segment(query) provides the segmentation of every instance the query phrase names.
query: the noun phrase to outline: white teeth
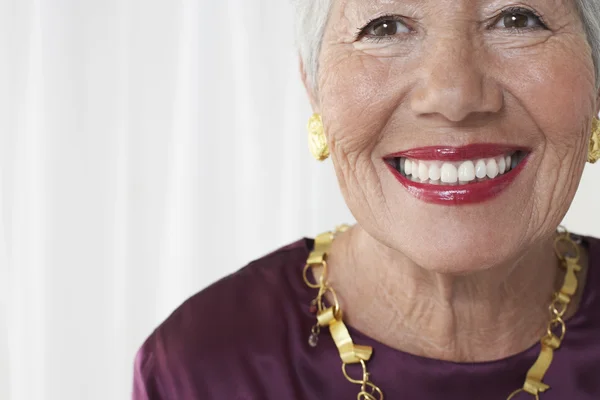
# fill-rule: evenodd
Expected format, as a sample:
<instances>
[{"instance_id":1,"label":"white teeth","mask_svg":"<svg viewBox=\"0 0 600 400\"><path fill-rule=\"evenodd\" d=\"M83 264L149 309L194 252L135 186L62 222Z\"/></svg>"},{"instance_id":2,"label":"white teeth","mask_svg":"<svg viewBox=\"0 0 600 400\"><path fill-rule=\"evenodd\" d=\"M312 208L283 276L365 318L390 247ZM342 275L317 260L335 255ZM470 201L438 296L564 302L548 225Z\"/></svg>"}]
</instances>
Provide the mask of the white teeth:
<instances>
[{"instance_id":1,"label":"white teeth","mask_svg":"<svg viewBox=\"0 0 600 400\"><path fill-rule=\"evenodd\" d=\"M439 181L441 178L441 170L437 163L433 163L429 168L429 179L432 181Z\"/></svg>"},{"instance_id":2,"label":"white teeth","mask_svg":"<svg viewBox=\"0 0 600 400\"><path fill-rule=\"evenodd\" d=\"M475 166L472 161L467 161L462 163L458 170L458 180L462 182L470 182L474 180L475 180Z\"/></svg>"},{"instance_id":3,"label":"white teeth","mask_svg":"<svg viewBox=\"0 0 600 400\"><path fill-rule=\"evenodd\" d=\"M504 174L506 170L506 159L503 157L499 157L497 160L498 170L499 174Z\"/></svg>"},{"instance_id":4,"label":"white teeth","mask_svg":"<svg viewBox=\"0 0 600 400\"><path fill-rule=\"evenodd\" d=\"M404 167L405 173L408 177L409 176L412 174L412 161L408 159L406 159L402 162L404 162Z\"/></svg>"},{"instance_id":5,"label":"white teeth","mask_svg":"<svg viewBox=\"0 0 600 400\"><path fill-rule=\"evenodd\" d=\"M492 179L498 176L498 166L495 159L489 159L486 164L486 166L487 176L491 179Z\"/></svg>"},{"instance_id":6,"label":"white teeth","mask_svg":"<svg viewBox=\"0 0 600 400\"><path fill-rule=\"evenodd\" d=\"M456 167L452 164L448 163L444 163L442 166L441 171L441 178L442 182L447 183L456 183L458 179L458 172Z\"/></svg>"},{"instance_id":7,"label":"white teeth","mask_svg":"<svg viewBox=\"0 0 600 400\"><path fill-rule=\"evenodd\" d=\"M454 162L426 161L403 158L396 159L393 166L402 174L414 182L425 182L429 184L456 184L463 185L480 180L493 179L506 173L515 168L525 157L520 151L510 155L484 159Z\"/></svg>"},{"instance_id":8,"label":"white teeth","mask_svg":"<svg viewBox=\"0 0 600 400\"><path fill-rule=\"evenodd\" d=\"M487 173L486 164L484 160L478 160L475 166L475 173L477 178L482 179L486 177Z\"/></svg>"},{"instance_id":9,"label":"white teeth","mask_svg":"<svg viewBox=\"0 0 600 400\"><path fill-rule=\"evenodd\" d=\"M429 169L426 163L422 162L419 162L418 173L419 178L421 181L425 181L429 179Z\"/></svg>"}]
</instances>

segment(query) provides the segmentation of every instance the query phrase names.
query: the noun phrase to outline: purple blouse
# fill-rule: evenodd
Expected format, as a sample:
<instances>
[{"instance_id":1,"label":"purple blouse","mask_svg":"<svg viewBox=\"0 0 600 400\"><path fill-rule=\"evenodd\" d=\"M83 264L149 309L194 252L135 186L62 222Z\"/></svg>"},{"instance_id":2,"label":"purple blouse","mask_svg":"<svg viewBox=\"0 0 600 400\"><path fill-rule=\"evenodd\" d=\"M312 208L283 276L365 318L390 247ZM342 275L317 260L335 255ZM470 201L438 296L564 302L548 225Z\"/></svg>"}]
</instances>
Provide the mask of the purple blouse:
<instances>
[{"instance_id":1,"label":"purple blouse","mask_svg":"<svg viewBox=\"0 0 600 400\"><path fill-rule=\"evenodd\" d=\"M358 386L350 383L342 376L340 354L327 330L322 332L317 348L309 347L308 338L315 318L308 308L317 291L304 285L301 272L314 241L305 238L251 263L237 272L217 282L189 299L155 330L139 350L135 363L133 400L185 400L189 399L224 400L272 400L357 399ZM457 363L424 358L390 348L349 327L354 343L373 346L374 352L368 364L373 381L383 390L386 399L505 400L511 392L522 386L527 372L539 354L539 343L519 354L498 361L478 363ZM541 400L600 400L600 240L583 237L583 245L589 248L590 266L581 304L577 314L567 322L567 334L544 380L552 389L540 395ZM520 394L514 400L533 399L528 394Z\"/></svg>"}]
</instances>

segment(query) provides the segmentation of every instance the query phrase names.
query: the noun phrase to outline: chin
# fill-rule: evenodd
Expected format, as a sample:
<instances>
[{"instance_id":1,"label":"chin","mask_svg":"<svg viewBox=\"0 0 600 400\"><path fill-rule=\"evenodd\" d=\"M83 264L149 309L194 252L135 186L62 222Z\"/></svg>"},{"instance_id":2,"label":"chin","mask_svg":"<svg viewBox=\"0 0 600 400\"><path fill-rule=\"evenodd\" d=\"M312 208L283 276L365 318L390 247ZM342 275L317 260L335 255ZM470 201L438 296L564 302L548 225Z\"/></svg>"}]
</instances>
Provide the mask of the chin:
<instances>
[{"instance_id":1,"label":"chin","mask_svg":"<svg viewBox=\"0 0 600 400\"><path fill-rule=\"evenodd\" d=\"M397 196L398 204L407 204L408 206L395 208L384 220L394 222L383 224L378 222L364 228L372 233L375 238L392 249L396 250L426 270L449 274L468 274L482 271L517 260L521 256L541 237L531 232L535 210L527 199L532 197L530 193L516 190L513 194L509 193L486 202L458 207L450 207L424 202L405 193Z\"/></svg>"},{"instance_id":2,"label":"chin","mask_svg":"<svg viewBox=\"0 0 600 400\"><path fill-rule=\"evenodd\" d=\"M428 233L427 240L412 241L408 238L393 236L391 247L400 252L424 269L433 272L454 275L464 275L484 271L517 259L527 248L524 243L508 233L484 224L477 226L447 226ZM418 229L412 233L420 236L426 233Z\"/></svg>"}]
</instances>

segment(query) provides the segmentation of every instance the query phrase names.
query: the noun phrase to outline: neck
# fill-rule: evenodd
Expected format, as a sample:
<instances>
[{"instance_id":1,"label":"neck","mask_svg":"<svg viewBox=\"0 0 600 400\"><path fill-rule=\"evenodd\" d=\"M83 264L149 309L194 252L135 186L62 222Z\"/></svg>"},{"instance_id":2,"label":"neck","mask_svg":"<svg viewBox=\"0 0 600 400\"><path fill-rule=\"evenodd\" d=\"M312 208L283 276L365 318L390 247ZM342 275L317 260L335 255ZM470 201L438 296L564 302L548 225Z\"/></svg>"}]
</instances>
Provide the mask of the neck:
<instances>
[{"instance_id":1,"label":"neck","mask_svg":"<svg viewBox=\"0 0 600 400\"><path fill-rule=\"evenodd\" d=\"M461 362L474 362L500 359L523 351L538 341L546 329L549 317L548 306L552 295L562 282L558 259L554 255L552 238L537 244L517 259L470 275L454 276L425 270L401 254L379 243L357 225L335 240L328 258L329 272L328 281L336 290L347 323L378 341L396 349L424 357Z\"/></svg>"}]
</instances>

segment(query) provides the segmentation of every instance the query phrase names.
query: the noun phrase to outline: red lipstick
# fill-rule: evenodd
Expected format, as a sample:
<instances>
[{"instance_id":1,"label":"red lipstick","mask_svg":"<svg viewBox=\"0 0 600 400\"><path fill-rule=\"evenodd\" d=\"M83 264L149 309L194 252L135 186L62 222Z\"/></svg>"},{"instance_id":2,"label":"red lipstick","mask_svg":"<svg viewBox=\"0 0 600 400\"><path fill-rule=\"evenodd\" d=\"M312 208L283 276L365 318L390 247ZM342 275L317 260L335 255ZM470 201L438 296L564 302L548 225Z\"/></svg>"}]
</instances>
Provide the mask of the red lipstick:
<instances>
[{"instance_id":1,"label":"red lipstick","mask_svg":"<svg viewBox=\"0 0 600 400\"><path fill-rule=\"evenodd\" d=\"M407 190L410 194L419 199L429 203L444 205L463 205L484 202L497 196L505 190L516 178L524 168L528 159L529 149L513 146L489 144L476 144L462 147L426 147L413 149L389 155L384 158L389 169L396 178ZM489 158L511 154L522 151L524 157L515 168L493 179L472 182L467 184L431 184L420 182L416 182L405 176L391 165L389 161L395 158L406 158L414 160L429 161L452 162Z\"/></svg>"},{"instance_id":2,"label":"red lipstick","mask_svg":"<svg viewBox=\"0 0 600 400\"><path fill-rule=\"evenodd\" d=\"M442 147L438 146L417 148L408 150L401 152L388 155L383 159L400 158L406 158L427 161L431 161L435 160L452 162L478 159L485 158L490 158L502 155L513 153L518 151L529 152L529 149L522 147L494 144L473 144L468 146L458 147Z\"/></svg>"}]
</instances>

